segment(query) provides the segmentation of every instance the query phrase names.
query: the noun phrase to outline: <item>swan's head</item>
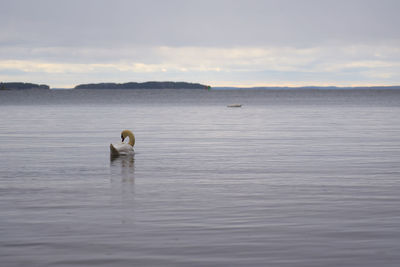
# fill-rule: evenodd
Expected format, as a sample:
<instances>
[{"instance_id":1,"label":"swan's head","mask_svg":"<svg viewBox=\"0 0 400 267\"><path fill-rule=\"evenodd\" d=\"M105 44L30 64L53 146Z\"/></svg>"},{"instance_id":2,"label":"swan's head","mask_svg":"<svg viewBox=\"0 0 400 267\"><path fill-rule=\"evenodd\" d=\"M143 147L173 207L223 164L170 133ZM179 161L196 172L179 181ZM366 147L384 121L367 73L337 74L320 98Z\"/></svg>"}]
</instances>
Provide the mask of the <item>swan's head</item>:
<instances>
[{"instance_id":1,"label":"swan's head","mask_svg":"<svg viewBox=\"0 0 400 267\"><path fill-rule=\"evenodd\" d=\"M129 130L123 130L121 133L121 138L123 143L126 137L129 137L129 144L132 146L134 146L135 142L135 138L133 133Z\"/></svg>"}]
</instances>

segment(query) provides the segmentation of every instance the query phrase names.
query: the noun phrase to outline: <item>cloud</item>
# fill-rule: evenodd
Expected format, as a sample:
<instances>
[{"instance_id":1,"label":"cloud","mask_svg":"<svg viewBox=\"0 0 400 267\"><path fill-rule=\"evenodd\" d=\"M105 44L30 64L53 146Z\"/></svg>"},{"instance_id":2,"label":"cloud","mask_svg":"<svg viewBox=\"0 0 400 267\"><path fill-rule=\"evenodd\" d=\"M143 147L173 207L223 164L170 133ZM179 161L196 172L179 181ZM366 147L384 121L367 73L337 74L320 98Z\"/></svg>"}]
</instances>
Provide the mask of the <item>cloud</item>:
<instances>
[{"instance_id":1,"label":"cloud","mask_svg":"<svg viewBox=\"0 0 400 267\"><path fill-rule=\"evenodd\" d=\"M116 45L171 46L203 46L216 47L239 46L273 46L280 45L297 47L312 46L335 42L343 44L356 43L377 43L398 40L399 36L398 29L400 18L397 12L400 8L400 2L396 0L332 0L328 1L310 0L295 1L287 0L226 0L180 1L176 0L164 1L150 0L146 1L124 0L107 1L101 0L74 0L62 1L40 0L17 0L13 1L3 1L0 13L2 24L0 31L0 43L27 44L34 46L112 46Z\"/></svg>"},{"instance_id":2,"label":"cloud","mask_svg":"<svg viewBox=\"0 0 400 267\"><path fill-rule=\"evenodd\" d=\"M0 59L0 78L4 79L1 74L13 70L16 77L29 73L34 74L53 75L69 77L74 75L78 77L75 83L103 81L102 80L121 82L130 81L137 79L142 80L146 78L152 80L158 78L165 79L192 80L214 84L220 84L224 81L231 80L230 84L283 84L301 84L305 82L309 84L324 83L360 84L379 83L392 84L400 82L394 73L400 73L400 51L397 47L385 46L362 46L324 46L309 48L279 47L236 47L232 48L188 47L134 47L118 49L91 49L85 48L72 50L62 47L51 47L47 50L42 48L31 53L27 52L26 59ZM86 75L85 82L78 79ZM75 61L71 61L72 57L80 58ZM142 57L142 53L146 53L146 57ZM87 78L93 79L88 82Z\"/></svg>"}]
</instances>

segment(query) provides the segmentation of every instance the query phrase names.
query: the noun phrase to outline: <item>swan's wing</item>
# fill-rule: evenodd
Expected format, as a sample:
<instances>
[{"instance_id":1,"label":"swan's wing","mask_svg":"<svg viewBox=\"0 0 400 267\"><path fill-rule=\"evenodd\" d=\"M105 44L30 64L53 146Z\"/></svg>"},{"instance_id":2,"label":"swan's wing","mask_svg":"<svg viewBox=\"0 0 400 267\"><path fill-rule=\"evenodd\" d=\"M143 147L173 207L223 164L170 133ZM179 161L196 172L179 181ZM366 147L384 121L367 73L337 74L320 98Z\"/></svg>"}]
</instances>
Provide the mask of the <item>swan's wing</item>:
<instances>
[{"instance_id":1,"label":"swan's wing","mask_svg":"<svg viewBox=\"0 0 400 267\"><path fill-rule=\"evenodd\" d=\"M110 144L110 152L111 156L118 156L120 155L119 151L115 148L113 144Z\"/></svg>"}]
</instances>

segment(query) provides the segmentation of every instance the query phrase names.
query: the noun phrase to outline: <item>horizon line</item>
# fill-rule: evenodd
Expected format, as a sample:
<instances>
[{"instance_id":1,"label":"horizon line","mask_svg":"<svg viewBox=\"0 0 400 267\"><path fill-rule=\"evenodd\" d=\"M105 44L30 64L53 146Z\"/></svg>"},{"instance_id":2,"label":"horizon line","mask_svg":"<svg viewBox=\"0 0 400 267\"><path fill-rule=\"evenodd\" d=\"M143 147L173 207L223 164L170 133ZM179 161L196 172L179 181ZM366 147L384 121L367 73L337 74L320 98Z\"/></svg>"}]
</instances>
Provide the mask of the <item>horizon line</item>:
<instances>
[{"instance_id":1,"label":"horizon line","mask_svg":"<svg viewBox=\"0 0 400 267\"><path fill-rule=\"evenodd\" d=\"M214 83L206 83L194 81L178 81L166 80L160 81L154 80L144 81L137 81L137 83L156 82L177 82L196 83L214 88L232 88L245 89L268 88L294 88L292 89L301 88L361 88L384 87L400 87L400 83L394 84L380 84L376 83L366 84L362 83L358 84L335 84L329 83L325 84L318 84L318 82L314 84L310 83L310 84L266 84L262 83L256 84L232 84L228 83L224 84ZM36 84L43 85L48 85L50 89L74 89L76 86L84 84L91 84L112 83L121 84L133 82L134 81L128 82L99 82L79 83L75 85L70 84L66 85L60 85L52 86L41 82ZM0 83L34 83L36 82L16 81L1 81Z\"/></svg>"}]
</instances>

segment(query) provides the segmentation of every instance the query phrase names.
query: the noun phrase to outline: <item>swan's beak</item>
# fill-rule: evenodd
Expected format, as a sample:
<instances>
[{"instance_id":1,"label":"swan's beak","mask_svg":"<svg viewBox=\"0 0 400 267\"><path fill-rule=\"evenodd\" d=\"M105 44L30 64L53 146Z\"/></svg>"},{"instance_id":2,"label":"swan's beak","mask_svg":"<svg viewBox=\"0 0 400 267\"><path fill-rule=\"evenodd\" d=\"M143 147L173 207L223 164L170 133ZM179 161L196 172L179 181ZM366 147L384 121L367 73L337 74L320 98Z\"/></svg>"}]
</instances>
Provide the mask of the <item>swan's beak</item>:
<instances>
[{"instance_id":1,"label":"swan's beak","mask_svg":"<svg viewBox=\"0 0 400 267\"><path fill-rule=\"evenodd\" d=\"M122 141L123 143L125 138L121 135L121 136Z\"/></svg>"}]
</instances>

